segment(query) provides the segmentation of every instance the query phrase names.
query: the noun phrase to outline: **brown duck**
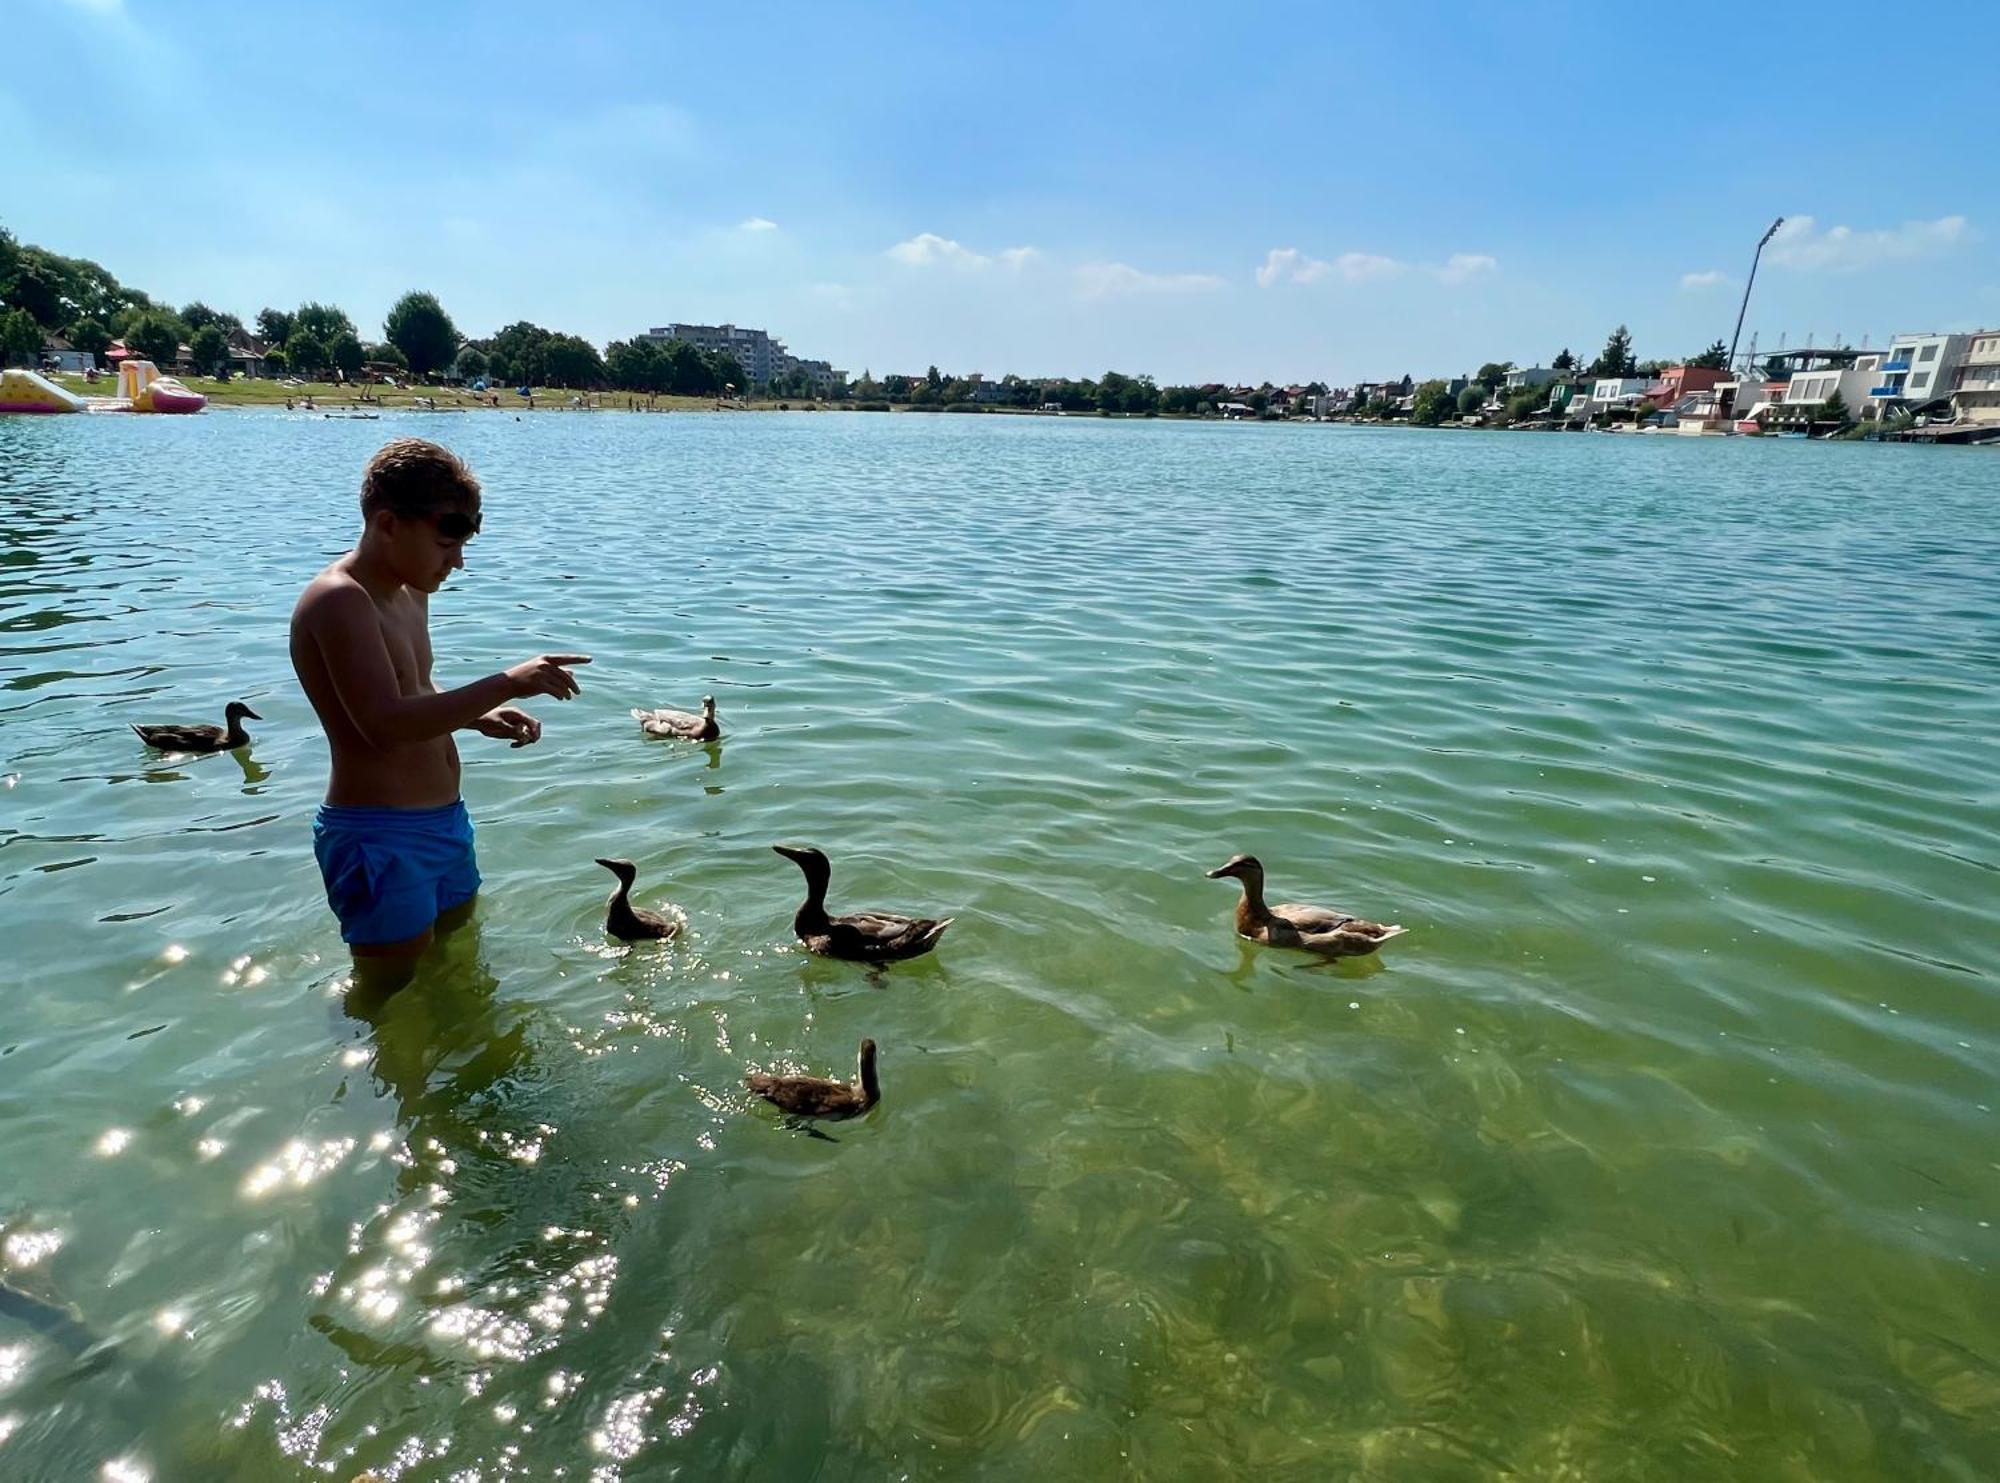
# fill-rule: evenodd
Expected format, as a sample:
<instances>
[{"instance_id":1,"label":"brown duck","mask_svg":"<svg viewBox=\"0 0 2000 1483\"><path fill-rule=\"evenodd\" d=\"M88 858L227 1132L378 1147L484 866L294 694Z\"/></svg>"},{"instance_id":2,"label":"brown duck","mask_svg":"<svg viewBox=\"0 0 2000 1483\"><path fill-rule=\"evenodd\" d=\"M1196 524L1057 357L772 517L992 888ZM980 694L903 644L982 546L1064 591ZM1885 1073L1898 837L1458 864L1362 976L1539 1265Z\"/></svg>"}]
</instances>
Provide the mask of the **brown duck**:
<instances>
[{"instance_id":1,"label":"brown duck","mask_svg":"<svg viewBox=\"0 0 2000 1483\"><path fill-rule=\"evenodd\" d=\"M794 934L809 951L825 956L872 963L900 961L930 952L953 919L915 918L883 912L866 912L830 917L824 907L831 866L823 853L814 847L773 845L775 851L799 864L807 883L807 898L794 916Z\"/></svg>"},{"instance_id":2,"label":"brown duck","mask_svg":"<svg viewBox=\"0 0 2000 1483\"><path fill-rule=\"evenodd\" d=\"M612 872L620 883L609 899L605 928L607 934L625 941L666 940L676 935L680 927L678 922L657 912L632 906L630 893L636 878L636 867L628 859L598 858L595 862Z\"/></svg>"},{"instance_id":3,"label":"brown duck","mask_svg":"<svg viewBox=\"0 0 2000 1483\"><path fill-rule=\"evenodd\" d=\"M1306 948L1332 956L1356 956L1374 953L1382 943L1405 932L1401 925L1385 925L1316 906L1297 904L1266 905L1263 895L1264 867L1255 856L1240 854L1206 874L1211 878L1235 877L1242 883L1243 895L1236 908L1235 925L1237 933L1244 938L1274 946Z\"/></svg>"},{"instance_id":4,"label":"brown duck","mask_svg":"<svg viewBox=\"0 0 2000 1483\"><path fill-rule=\"evenodd\" d=\"M781 1075L765 1072L754 1073L745 1078L749 1090L794 1117L844 1119L867 1113L881 1100L876 1068L876 1043L869 1037L860 1041L857 1080L853 1083L802 1075Z\"/></svg>"},{"instance_id":5,"label":"brown duck","mask_svg":"<svg viewBox=\"0 0 2000 1483\"><path fill-rule=\"evenodd\" d=\"M648 735L659 738L698 741L710 741L720 738L721 733L717 719L715 697L703 696L701 713L697 715L670 708L632 709L630 713Z\"/></svg>"},{"instance_id":6,"label":"brown duck","mask_svg":"<svg viewBox=\"0 0 2000 1483\"><path fill-rule=\"evenodd\" d=\"M225 709L226 727L211 725L133 725L132 729L146 745L164 751L190 753L214 753L234 750L248 746L251 740L241 724L244 719L263 719L243 702L231 702Z\"/></svg>"}]
</instances>

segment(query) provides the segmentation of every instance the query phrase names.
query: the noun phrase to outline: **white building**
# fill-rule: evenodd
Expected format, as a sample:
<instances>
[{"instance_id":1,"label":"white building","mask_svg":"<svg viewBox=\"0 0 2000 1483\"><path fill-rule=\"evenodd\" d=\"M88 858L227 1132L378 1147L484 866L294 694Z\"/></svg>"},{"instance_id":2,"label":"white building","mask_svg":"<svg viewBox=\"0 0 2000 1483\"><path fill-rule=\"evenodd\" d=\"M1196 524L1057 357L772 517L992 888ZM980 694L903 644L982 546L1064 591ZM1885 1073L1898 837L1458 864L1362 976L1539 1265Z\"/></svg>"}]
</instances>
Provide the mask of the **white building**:
<instances>
[{"instance_id":1,"label":"white building","mask_svg":"<svg viewBox=\"0 0 2000 1483\"><path fill-rule=\"evenodd\" d=\"M1505 391L1510 393L1531 388L1538 388L1551 384L1557 375L1551 368L1538 367L1517 368L1508 372L1503 383Z\"/></svg>"},{"instance_id":2,"label":"white building","mask_svg":"<svg viewBox=\"0 0 2000 1483\"><path fill-rule=\"evenodd\" d=\"M1847 368L1821 368L1795 373L1777 401L1787 405L1824 403L1837 391L1853 417L1859 418L1867 408L1873 389L1880 384L1885 353L1877 352L1859 355Z\"/></svg>"},{"instance_id":3,"label":"white building","mask_svg":"<svg viewBox=\"0 0 2000 1483\"><path fill-rule=\"evenodd\" d=\"M2000 422L2000 330L1982 330L1969 337L1970 343L1957 373L1951 400L1955 416L1960 421L1984 423Z\"/></svg>"},{"instance_id":4,"label":"white building","mask_svg":"<svg viewBox=\"0 0 2000 1483\"><path fill-rule=\"evenodd\" d=\"M1880 407L1915 407L1950 395L1955 387L1958 371L1973 337L1964 334L1898 334L1880 367L1881 379L1869 394Z\"/></svg>"}]
</instances>

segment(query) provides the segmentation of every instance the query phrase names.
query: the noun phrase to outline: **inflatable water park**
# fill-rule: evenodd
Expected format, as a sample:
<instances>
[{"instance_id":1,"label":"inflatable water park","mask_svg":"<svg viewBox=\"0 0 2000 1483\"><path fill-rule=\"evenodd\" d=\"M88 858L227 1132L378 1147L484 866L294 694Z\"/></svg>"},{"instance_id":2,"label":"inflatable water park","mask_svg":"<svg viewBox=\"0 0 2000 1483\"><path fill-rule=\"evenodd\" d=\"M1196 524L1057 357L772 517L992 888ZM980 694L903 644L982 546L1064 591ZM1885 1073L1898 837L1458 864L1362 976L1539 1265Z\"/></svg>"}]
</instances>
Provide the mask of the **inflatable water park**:
<instances>
[{"instance_id":1,"label":"inflatable water park","mask_svg":"<svg viewBox=\"0 0 2000 1483\"><path fill-rule=\"evenodd\" d=\"M120 412L178 414L199 412L206 406L206 397L171 376L162 375L150 361L126 359L118 368L118 390L116 396L79 396L37 372L20 369L0 370L0 413L45 414L85 412Z\"/></svg>"}]
</instances>

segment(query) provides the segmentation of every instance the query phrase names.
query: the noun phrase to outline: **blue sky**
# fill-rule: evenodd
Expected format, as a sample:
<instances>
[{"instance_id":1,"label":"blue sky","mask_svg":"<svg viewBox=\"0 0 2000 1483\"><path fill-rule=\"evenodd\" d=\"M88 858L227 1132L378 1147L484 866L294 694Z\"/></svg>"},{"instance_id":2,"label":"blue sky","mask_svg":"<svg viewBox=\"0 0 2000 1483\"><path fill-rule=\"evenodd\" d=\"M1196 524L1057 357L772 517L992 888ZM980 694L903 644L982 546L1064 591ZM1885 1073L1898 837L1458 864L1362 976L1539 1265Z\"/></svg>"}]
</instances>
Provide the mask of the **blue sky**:
<instances>
[{"instance_id":1,"label":"blue sky","mask_svg":"<svg viewBox=\"0 0 2000 1483\"><path fill-rule=\"evenodd\" d=\"M677 318L759 325L846 369L1096 374L1108 368L1181 379L1330 379L1458 372L1487 359L1544 362L1565 344L1589 355L1622 320L1642 357L1688 354L1730 331L1752 246L1775 215L1791 220L1766 255L1748 325L1767 345L2000 323L2000 152L1994 149L2000 4L1931 5L1913 25L1891 7L1402 6L814 5L239 4L8 0L0 99L0 221L24 240L101 261L123 279L177 304L196 297L243 314L312 297L340 302L369 335L404 288L433 289L468 334L523 317L602 342Z\"/></svg>"}]
</instances>

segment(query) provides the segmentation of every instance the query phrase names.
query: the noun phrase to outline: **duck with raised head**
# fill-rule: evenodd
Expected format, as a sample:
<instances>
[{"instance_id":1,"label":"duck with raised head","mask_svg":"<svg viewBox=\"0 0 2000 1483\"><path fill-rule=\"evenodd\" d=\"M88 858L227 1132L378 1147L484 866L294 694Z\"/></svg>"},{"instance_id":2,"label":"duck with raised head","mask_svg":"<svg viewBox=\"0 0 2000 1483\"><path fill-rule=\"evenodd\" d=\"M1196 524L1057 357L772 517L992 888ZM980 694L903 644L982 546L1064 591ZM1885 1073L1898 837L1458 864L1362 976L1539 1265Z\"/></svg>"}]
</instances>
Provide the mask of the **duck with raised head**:
<instances>
[{"instance_id":1,"label":"duck with raised head","mask_svg":"<svg viewBox=\"0 0 2000 1483\"><path fill-rule=\"evenodd\" d=\"M824 903L830 878L830 865L824 853L810 846L773 845L774 851L795 862L805 875L808 895L794 917L794 934L809 951L825 956L874 963L904 960L930 952L953 919L916 918L884 912L864 912L830 917Z\"/></svg>"},{"instance_id":2,"label":"duck with raised head","mask_svg":"<svg viewBox=\"0 0 2000 1483\"><path fill-rule=\"evenodd\" d=\"M1237 878L1244 892L1235 912L1235 929L1241 937L1268 945L1311 949L1332 956L1360 956L1374 953L1384 942L1405 932L1403 926L1380 924L1341 912L1304 904L1266 905L1264 898L1264 867L1254 855L1240 854L1206 874L1211 878Z\"/></svg>"},{"instance_id":3,"label":"duck with raised head","mask_svg":"<svg viewBox=\"0 0 2000 1483\"><path fill-rule=\"evenodd\" d=\"M658 738L705 742L720 739L721 733L717 719L715 697L703 696L701 713L697 715L670 708L643 709L633 708L630 713L647 735Z\"/></svg>"},{"instance_id":4,"label":"duck with raised head","mask_svg":"<svg viewBox=\"0 0 2000 1483\"><path fill-rule=\"evenodd\" d=\"M857 1078L853 1083L802 1075L783 1075L765 1072L752 1073L744 1079L750 1091L794 1117L845 1119L867 1113L881 1100L876 1065L876 1044L870 1037L860 1041Z\"/></svg>"},{"instance_id":5,"label":"duck with raised head","mask_svg":"<svg viewBox=\"0 0 2000 1483\"><path fill-rule=\"evenodd\" d=\"M187 753L216 753L236 750L248 746L251 740L242 724L244 719L263 719L246 704L239 701L228 704L225 711L226 727L208 724L186 725L133 725L132 729L146 745L163 751Z\"/></svg>"},{"instance_id":6,"label":"duck with raised head","mask_svg":"<svg viewBox=\"0 0 2000 1483\"><path fill-rule=\"evenodd\" d=\"M596 863L613 873L620 882L609 899L605 928L607 934L628 942L671 939L681 930L678 922L660 913L633 906L629 894L636 879L636 867L631 861L617 858L597 858Z\"/></svg>"}]
</instances>

